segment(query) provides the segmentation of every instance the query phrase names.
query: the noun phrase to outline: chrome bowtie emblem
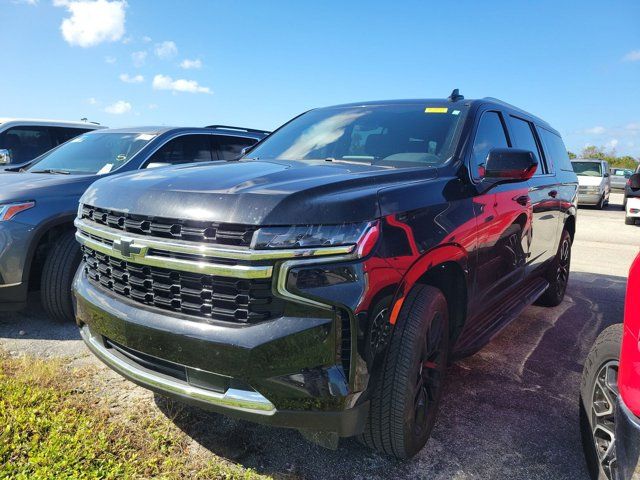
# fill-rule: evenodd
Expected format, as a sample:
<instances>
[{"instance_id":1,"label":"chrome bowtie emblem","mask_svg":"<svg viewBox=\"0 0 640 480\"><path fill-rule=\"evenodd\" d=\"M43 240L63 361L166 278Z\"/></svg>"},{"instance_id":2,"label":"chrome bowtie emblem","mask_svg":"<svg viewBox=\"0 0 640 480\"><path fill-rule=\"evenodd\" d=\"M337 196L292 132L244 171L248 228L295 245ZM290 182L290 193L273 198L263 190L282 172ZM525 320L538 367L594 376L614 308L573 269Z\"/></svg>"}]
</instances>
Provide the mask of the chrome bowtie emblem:
<instances>
[{"instance_id":1,"label":"chrome bowtie emblem","mask_svg":"<svg viewBox=\"0 0 640 480\"><path fill-rule=\"evenodd\" d=\"M143 245L134 245L134 240L130 239L122 238L122 239L113 240L113 244L112 248L117 252L119 252L122 257L129 259L136 257L143 257L146 253L148 247Z\"/></svg>"}]
</instances>

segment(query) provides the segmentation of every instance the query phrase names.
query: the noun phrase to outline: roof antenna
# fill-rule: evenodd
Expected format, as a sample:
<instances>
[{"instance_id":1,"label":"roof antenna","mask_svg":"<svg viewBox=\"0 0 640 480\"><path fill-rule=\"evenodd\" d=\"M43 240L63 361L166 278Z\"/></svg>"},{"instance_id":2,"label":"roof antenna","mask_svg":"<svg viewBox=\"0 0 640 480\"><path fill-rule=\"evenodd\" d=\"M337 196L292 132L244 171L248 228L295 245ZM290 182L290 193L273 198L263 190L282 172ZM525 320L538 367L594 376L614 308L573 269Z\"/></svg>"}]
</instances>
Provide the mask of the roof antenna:
<instances>
[{"instance_id":1,"label":"roof antenna","mask_svg":"<svg viewBox=\"0 0 640 480\"><path fill-rule=\"evenodd\" d=\"M459 93L459 88L458 90L457 88L453 90L451 94L448 98L451 102L454 102L465 99L464 98L464 96Z\"/></svg>"}]
</instances>

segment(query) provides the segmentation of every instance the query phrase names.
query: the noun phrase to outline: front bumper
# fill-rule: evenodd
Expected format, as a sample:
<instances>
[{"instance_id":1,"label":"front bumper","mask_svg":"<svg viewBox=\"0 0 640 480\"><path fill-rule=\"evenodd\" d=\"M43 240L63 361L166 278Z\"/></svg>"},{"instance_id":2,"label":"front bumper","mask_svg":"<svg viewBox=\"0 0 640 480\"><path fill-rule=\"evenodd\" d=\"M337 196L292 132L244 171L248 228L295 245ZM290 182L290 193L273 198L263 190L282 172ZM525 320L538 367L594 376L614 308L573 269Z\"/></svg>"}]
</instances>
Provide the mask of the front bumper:
<instances>
[{"instance_id":1,"label":"front bumper","mask_svg":"<svg viewBox=\"0 0 640 480\"><path fill-rule=\"evenodd\" d=\"M616 453L619 473L618 480L635 480L640 479L640 418L636 417L626 406L619 396L616 411Z\"/></svg>"},{"instance_id":2,"label":"front bumper","mask_svg":"<svg viewBox=\"0 0 640 480\"><path fill-rule=\"evenodd\" d=\"M24 306L27 296L27 284L25 284L27 259L32 241L34 230L32 226L11 220L0 224L0 311L13 310Z\"/></svg>"},{"instance_id":3,"label":"front bumper","mask_svg":"<svg viewBox=\"0 0 640 480\"><path fill-rule=\"evenodd\" d=\"M590 193L578 193L578 205L597 205L600 201L603 195L599 193L596 194Z\"/></svg>"},{"instance_id":4,"label":"front bumper","mask_svg":"<svg viewBox=\"0 0 640 480\"><path fill-rule=\"evenodd\" d=\"M359 394L352 391L341 367L336 364L336 319L333 311L304 309L316 316L297 317L290 315L253 325L221 325L198 322L151 307L146 308L94 286L80 269L74 283L77 318L84 340L93 353L111 368L138 385L196 406L252 421L303 430L331 432L343 436L354 436L363 430L368 410L368 401L358 403ZM175 375L174 371L186 372L184 376Z\"/></svg>"}]
</instances>

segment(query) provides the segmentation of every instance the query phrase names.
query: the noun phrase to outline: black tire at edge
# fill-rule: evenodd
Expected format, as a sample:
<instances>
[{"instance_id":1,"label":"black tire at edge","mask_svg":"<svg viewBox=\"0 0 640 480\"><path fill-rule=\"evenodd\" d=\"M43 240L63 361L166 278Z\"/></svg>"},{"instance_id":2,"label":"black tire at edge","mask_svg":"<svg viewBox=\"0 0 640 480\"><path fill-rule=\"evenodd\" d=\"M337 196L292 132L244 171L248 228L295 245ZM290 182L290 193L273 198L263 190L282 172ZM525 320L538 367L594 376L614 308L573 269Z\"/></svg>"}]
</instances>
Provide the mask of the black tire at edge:
<instances>
[{"instance_id":1,"label":"black tire at edge","mask_svg":"<svg viewBox=\"0 0 640 480\"><path fill-rule=\"evenodd\" d=\"M41 300L44 308L51 318L60 322L74 320L74 315L71 290L71 285L82 256L79 244L77 243L73 230L64 233L56 239L47 256L42 270L41 293Z\"/></svg>"}]
</instances>

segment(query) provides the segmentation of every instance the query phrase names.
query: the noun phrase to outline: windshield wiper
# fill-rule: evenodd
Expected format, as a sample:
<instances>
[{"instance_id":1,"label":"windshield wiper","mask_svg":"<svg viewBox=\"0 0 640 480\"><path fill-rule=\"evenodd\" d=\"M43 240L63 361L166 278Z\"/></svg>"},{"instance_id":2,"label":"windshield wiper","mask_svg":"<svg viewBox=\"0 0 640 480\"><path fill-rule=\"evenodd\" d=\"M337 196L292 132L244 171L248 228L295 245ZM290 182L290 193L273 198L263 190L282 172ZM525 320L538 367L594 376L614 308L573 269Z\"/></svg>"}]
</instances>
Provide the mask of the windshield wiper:
<instances>
[{"instance_id":1,"label":"windshield wiper","mask_svg":"<svg viewBox=\"0 0 640 480\"><path fill-rule=\"evenodd\" d=\"M30 171L30 173L37 173L54 174L69 175L70 173L69 171L58 169L43 169L45 170L40 170Z\"/></svg>"}]
</instances>

